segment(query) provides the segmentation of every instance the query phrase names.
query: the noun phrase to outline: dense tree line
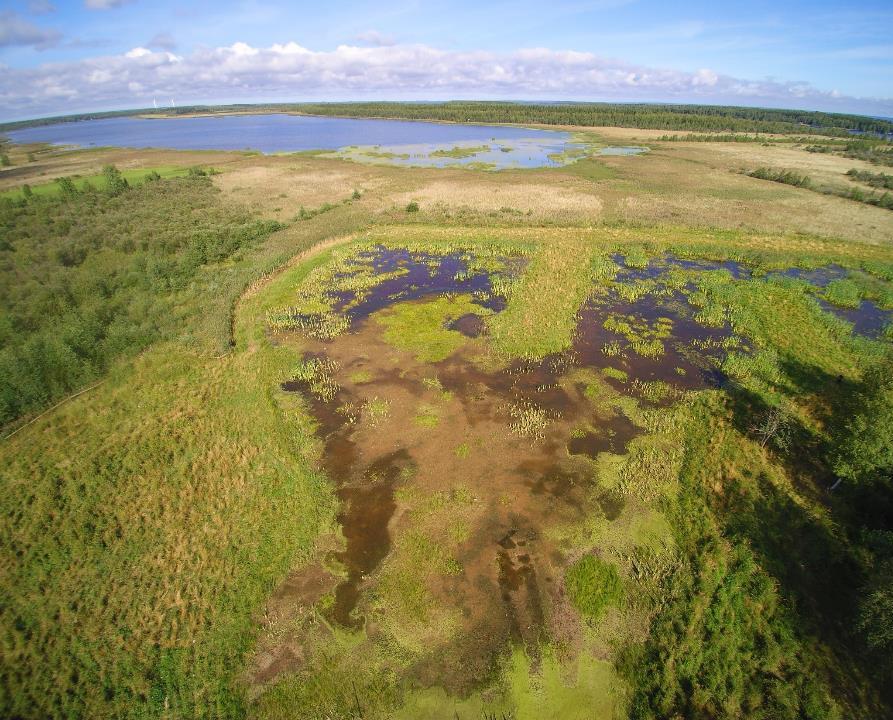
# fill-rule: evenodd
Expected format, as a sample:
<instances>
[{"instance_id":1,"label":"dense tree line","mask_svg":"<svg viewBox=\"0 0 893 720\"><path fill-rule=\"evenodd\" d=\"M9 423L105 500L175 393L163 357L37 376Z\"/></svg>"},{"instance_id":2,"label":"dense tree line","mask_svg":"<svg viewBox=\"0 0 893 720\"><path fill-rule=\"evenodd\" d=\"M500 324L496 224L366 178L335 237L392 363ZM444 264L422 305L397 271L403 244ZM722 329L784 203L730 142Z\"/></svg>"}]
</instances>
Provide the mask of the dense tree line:
<instances>
[{"instance_id":1,"label":"dense tree line","mask_svg":"<svg viewBox=\"0 0 893 720\"><path fill-rule=\"evenodd\" d=\"M720 106L587 103L522 104L502 102L371 103L326 103L297 105L298 109L311 114L420 119L463 122L536 123L557 125L634 127L638 128L701 131L844 134L848 131L887 133L893 132L893 123L866 117L815 112Z\"/></svg>"},{"instance_id":2,"label":"dense tree line","mask_svg":"<svg viewBox=\"0 0 893 720\"><path fill-rule=\"evenodd\" d=\"M508 102L455 101L432 103L381 102L276 104L205 106L187 106L162 110L136 110L84 114L0 124L0 132L50 123L138 114L188 115L196 113L245 111L268 112L294 111L317 115L492 123L528 123L590 127L611 126L701 132L781 133L846 135L850 132L893 135L893 122L863 116L809 111L707 105L663 104L584 103L568 102L533 104Z\"/></svg>"},{"instance_id":3,"label":"dense tree line","mask_svg":"<svg viewBox=\"0 0 893 720\"><path fill-rule=\"evenodd\" d=\"M22 201L0 200L0 426L100 377L113 360L138 351L177 329L178 294L200 278L203 266L222 261L266 236L277 224L258 221L243 211L231 209L217 201L215 188L200 170L188 177L161 181L152 176L140 187L131 187L114 167L105 168L105 189L78 190L68 177L59 179L60 193L55 196L27 196Z\"/></svg>"}]
</instances>

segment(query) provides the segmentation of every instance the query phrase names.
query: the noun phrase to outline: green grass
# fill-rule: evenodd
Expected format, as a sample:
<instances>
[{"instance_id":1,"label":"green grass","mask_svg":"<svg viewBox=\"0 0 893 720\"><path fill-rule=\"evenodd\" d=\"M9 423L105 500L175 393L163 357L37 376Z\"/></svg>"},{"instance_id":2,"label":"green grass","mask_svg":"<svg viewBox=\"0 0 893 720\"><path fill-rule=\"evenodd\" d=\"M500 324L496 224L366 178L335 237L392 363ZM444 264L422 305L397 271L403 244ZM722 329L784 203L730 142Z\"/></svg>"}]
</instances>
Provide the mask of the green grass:
<instances>
[{"instance_id":1,"label":"green grass","mask_svg":"<svg viewBox=\"0 0 893 720\"><path fill-rule=\"evenodd\" d=\"M567 569L565 576L565 585L570 599L574 606L587 618L594 621L600 619L607 608L619 604L624 594L622 582L614 566L592 555L584 555Z\"/></svg>"},{"instance_id":2,"label":"green grass","mask_svg":"<svg viewBox=\"0 0 893 720\"><path fill-rule=\"evenodd\" d=\"M464 345L469 340L459 332L445 327L448 322L466 314L486 315L488 311L472 301L469 295L462 295L453 297L443 297L411 303L402 303L379 312L374 316L374 320L384 327L383 338L396 348L412 352L419 361L426 362L436 362L444 359Z\"/></svg>"},{"instance_id":3,"label":"green grass","mask_svg":"<svg viewBox=\"0 0 893 720\"><path fill-rule=\"evenodd\" d=\"M569 347L576 325L576 314L590 291L594 273L589 261L593 254L586 244L575 243L573 233L553 243L544 243L535 255L510 296L507 309L494 317L490 324L492 340L498 353L505 357L541 358Z\"/></svg>"},{"instance_id":4,"label":"green grass","mask_svg":"<svg viewBox=\"0 0 893 720\"><path fill-rule=\"evenodd\" d=\"M479 146L455 146L447 150L438 150L430 152L430 157L435 158L441 157L446 158L464 159L490 150L490 145L483 145Z\"/></svg>"},{"instance_id":5,"label":"green grass","mask_svg":"<svg viewBox=\"0 0 893 720\"><path fill-rule=\"evenodd\" d=\"M413 421L421 427L428 428L436 428L440 423L440 416L437 409L432 406L422 404L418 409Z\"/></svg>"},{"instance_id":6,"label":"green grass","mask_svg":"<svg viewBox=\"0 0 893 720\"><path fill-rule=\"evenodd\" d=\"M853 281L848 279L841 279L830 282L824 292L824 298L829 302L837 306L854 308L859 307L861 300L861 294L859 286Z\"/></svg>"},{"instance_id":7,"label":"green grass","mask_svg":"<svg viewBox=\"0 0 893 720\"><path fill-rule=\"evenodd\" d=\"M143 168L132 168L121 170L121 174L131 186L145 183L147 175L155 172L163 179L178 177L184 177L189 173L189 168L173 166L152 166ZM77 191L83 191L88 185L100 191L106 188L106 179L103 173L86 176L75 176L71 178ZM54 181L29 186L34 196L53 197L60 195L60 185ZM0 198L6 198L12 200L22 200L24 196L23 189L19 187L0 192Z\"/></svg>"},{"instance_id":8,"label":"green grass","mask_svg":"<svg viewBox=\"0 0 893 720\"><path fill-rule=\"evenodd\" d=\"M615 178L617 174L613 168L597 160L590 158L584 158L560 168L560 172L577 176L593 182L598 182Z\"/></svg>"}]
</instances>

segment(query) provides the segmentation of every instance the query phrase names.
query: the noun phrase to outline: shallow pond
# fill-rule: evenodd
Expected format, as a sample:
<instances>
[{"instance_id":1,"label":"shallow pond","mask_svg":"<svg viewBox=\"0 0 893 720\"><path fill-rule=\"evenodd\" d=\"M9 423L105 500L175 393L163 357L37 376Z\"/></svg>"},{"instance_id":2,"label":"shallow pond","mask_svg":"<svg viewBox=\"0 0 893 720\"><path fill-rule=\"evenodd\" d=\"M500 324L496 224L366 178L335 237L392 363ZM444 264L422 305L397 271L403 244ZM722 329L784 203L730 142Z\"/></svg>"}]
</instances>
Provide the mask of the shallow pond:
<instances>
[{"instance_id":1,"label":"shallow pond","mask_svg":"<svg viewBox=\"0 0 893 720\"><path fill-rule=\"evenodd\" d=\"M509 619L500 632L522 640L542 624L540 595L555 549L540 537L549 518L584 513L591 473L588 462L602 452L624 453L627 443L643 431L635 420L609 406L593 406L592 392L634 396L646 404L672 401L685 391L722 383L719 367L731 329L702 327L693 321L693 310L682 295L647 295L629 302L612 293L594 298L579 312L577 337L569 351L534 362L518 361L491 370L474 358L487 339L486 315L500 312L506 305L493 280L516 277L524 268L524 258L499 258L499 269L484 271L462 252L442 255L380 248L357 254L338 276L341 280L370 269L385 279L371 287L364 279L356 292L327 292L334 310L350 319L349 332L329 340L311 342L304 363L318 363L332 378L289 381L282 388L306 396L324 442L323 466L338 488L346 547L335 556L346 572L337 586L330 619L350 628L363 625L361 590L368 577L389 554L393 541L388 529L398 508L393 496L403 476L426 493L444 491L443 484L461 476L489 510L474 534L479 540L465 549L462 566L479 568L474 585L457 583L450 589L472 605L490 603L480 598L481 586L497 588L503 607L491 609L493 616ZM398 304L421 303L441 297L467 297L482 310L445 318L443 327L474 339L442 360L426 363L395 352L382 338L379 314ZM645 334L658 325L662 331L659 354L641 356L627 335L604 328L609 316L623 317ZM467 450L469 457L456 458L450 445L485 438L486 452ZM364 427L363 418L372 401L386 419L374 428ZM595 501L615 516L624 501L608 493ZM500 506L497 498L509 492L516 498L511 507Z\"/></svg>"},{"instance_id":2,"label":"shallow pond","mask_svg":"<svg viewBox=\"0 0 893 720\"><path fill-rule=\"evenodd\" d=\"M612 146L599 149L597 154L605 156L625 156L642 154L648 151L648 148L636 146Z\"/></svg>"},{"instance_id":3,"label":"shallow pond","mask_svg":"<svg viewBox=\"0 0 893 720\"><path fill-rule=\"evenodd\" d=\"M816 268L806 269L797 267L770 271L761 276L764 281L771 281L788 279L801 281L815 288L813 294L822 310L851 324L853 334L874 339L882 339L893 322L893 310L880 308L874 300L862 299L858 307L851 308L835 305L825 300L818 291L824 290L831 282L848 277L849 271L836 263ZM625 255L617 254L611 257L621 268L617 275L617 280L631 281L644 280L659 280L666 277L672 268L701 272L720 270L727 272L737 281L758 278L747 265L732 260L722 261L693 260L667 255L648 259L644 266L627 266Z\"/></svg>"},{"instance_id":4,"label":"shallow pond","mask_svg":"<svg viewBox=\"0 0 893 720\"><path fill-rule=\"evenodd\" d=\"M557 167L573 162L588 153L587 146L579 143L571 143L565 133L555 133L551 136L506 138L501 128L491 128L495 135L484 140L458 142L448 146L442 143L382 145L343 148L338 152L338 156L365 163L423 167L438 167L461 166L482 169L498 169L548 167Z\"/></svg>"},{"instance_id":5,"label":"shallow pond","mask_svg":"<svg viewBox=\"0 0 893 720\"><path fill-rule=\"evenodd\" d=\"M440 627L453 628L460 642L443 641L420 674L429 673L431 683L462 691L473 678L483 676L507 641L536 644L550 621L548 609L562 603L561 582L568 559L553 530L600 517L611 523L634 501L616 485L603 485L598 463L626 453L644 431L650 409L675 402L690 392L723 385L722 362L729 352L751 352L727 323L709 327L696 321L698 309L688 302L694 283L678 273L725 271L739 282L757 281L745 265L665 256L634 261L617 254L616 282L599 284L578 312L575 336L569 350L535 361L495 362L488 345L489 320L506 308L506 296L528 262L522 257L478 258L464 251L440 254L379 247L358 252L336 265L335 278L318 284L322 304L347 322L338 334L301 336L302 368L282 389L301 398L316 421L323 469L336 486L344 544L328 556L341 568L328 576L333 599L323 609L330 622L376 634L393 621L390 632L404 633L413 621L396 613L407 593L429 598L431 611L444 613L415 631L437 634ZM429 347L403 347L389 335L392 317L410 309L414 323L434 317L432 345L451 337L449 350L433 359L419 358ZM289 579L290 586L305 587L323 571L319 563ZM274 669L296 669L287 656L274 656ZM320 327L309 315L295 316L296 327ZM421 589L409 590L411 577L425 577ZM453 566L437 557L448 547Z\"/></svg>"}]
</instances>

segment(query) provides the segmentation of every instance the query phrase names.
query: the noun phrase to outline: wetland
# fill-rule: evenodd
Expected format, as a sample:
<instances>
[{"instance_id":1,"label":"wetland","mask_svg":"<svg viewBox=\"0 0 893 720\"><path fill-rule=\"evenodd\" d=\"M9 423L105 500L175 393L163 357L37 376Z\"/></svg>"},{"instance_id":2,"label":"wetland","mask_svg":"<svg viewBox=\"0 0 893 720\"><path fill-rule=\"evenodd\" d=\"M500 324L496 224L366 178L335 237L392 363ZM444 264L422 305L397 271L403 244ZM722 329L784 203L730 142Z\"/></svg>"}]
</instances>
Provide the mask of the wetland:
<instances>
[{"instance_id":1,"label":"wetland","mask_svg":"<svg viewBox=\"0 0 893 720\"><path fill-rule=\"evenodd\" d=\"M652 451L662 414L692 403L700 392L722 389L753 359L758 339L734 325L732 310L710 300L717 287L794 284L815 313L838 317L840 309L818 297L830 283L846 278L850 271L836 265L768 270L739 262L662 254L596 252L566 348L540 356L508 357L494 341L491 330L518 297L536 251L523 245L485 246L426 243L403 246L392 240L388 245L362 244L340 249L287 293L294 303L268 310L267 329L274 341L294 350L295 368L279 391L307 407L314 420L320 466L337 488L341 540L287 579L285 586L315 590L293 594L291 612L316 612L321 622L304 625L283 640L265 643L252 671L253 682L274 682L280 673L307 672L308 656L293 648L322 647L343 632L355 634L362 645L399 648L407 662L386 666L412 687L439 687L461 698L485 690L509 647L524 647L534 658L545 643L580 643L576 621L586 607L568 598L563 578L591 557L568 539L595 525L603 532L625 534L644 523L638 552L655 552L666 560L673 552L655 504L665 490L661 479L629 460ZM870 325L888 326L893 314L863 299L840 332L859 334ZM281 623L295 625L281 607Z\"/></svg>"},{"instance_id":2,"label":"wetland","mask_svg":"<svg viewBox=\"0 0 893 720\"><path fill-rule=\"evenodd\" d=\"M231 114L224 117L124 118L118 130L85 122L46 127L49 142L84 131L68 145L4 143L9 165L0 169L0 387L3 562L0 611L9 660L0 671L0 706L9 717L326 718L393 720L596 720L667 717L869 719L889 716L891 679L884 610L889 571L893 308L893 216L883 208L750 176L760 166L854 187L877 175L881 151L851 158L839 139L779 137L665 137L666 128L473 126L312 118Z\"/></svg>"}]
</instances>

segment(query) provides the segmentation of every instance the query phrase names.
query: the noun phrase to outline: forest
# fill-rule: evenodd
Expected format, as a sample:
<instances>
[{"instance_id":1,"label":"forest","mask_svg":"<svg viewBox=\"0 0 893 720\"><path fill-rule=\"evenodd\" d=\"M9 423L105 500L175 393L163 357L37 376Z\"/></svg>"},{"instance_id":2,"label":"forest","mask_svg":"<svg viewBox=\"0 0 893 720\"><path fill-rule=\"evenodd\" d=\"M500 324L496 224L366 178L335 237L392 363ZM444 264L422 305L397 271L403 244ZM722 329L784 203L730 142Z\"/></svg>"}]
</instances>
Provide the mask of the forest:
<instances>
[{"instance_id":1,"label":"forest","mask_svg":"<svg viewBox=\"0 0 893 720\"><path fill-rule=\"evenodd\" d=\"M181 115L239 112L296 112L315 115L386 118L481 123L525 123L590 127L620 127L697 132L718 132L847 135L863 133L885 136L893 135L893 122L864 116L808 111L726 106L675 104L580 103L576 102L532 103L469 101L452 101L434 103L382 102L313 103L274 103L207 106L186 106L162 109L125 110L63 116L0 124L0 132L53 123L134 115Z\"/></svg>"}]
</instances>

